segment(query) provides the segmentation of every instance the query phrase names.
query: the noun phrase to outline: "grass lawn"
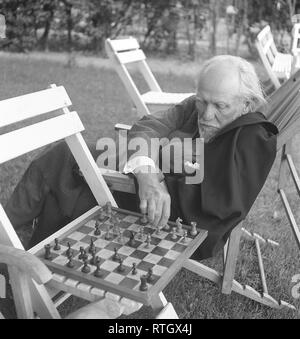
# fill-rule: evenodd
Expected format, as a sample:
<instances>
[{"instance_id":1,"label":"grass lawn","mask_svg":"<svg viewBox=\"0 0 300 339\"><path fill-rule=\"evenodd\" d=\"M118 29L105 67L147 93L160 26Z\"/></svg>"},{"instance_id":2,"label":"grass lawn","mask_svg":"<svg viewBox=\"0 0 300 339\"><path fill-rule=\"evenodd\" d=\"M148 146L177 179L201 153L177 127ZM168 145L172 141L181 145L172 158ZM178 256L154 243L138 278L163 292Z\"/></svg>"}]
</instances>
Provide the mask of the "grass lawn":
<instances>
[{"instance_id":1,"label":"grass lawn","mask_svg":"<svg viewBox=\"0 0 300 339\"><path fill-rule=\"evenodd\" d=\"M228 296L221 295L218 287L208 281L197 276L183 269L169 284L164 291L166 298L172 302L180 318L300 318L299 313L300 302L293 299L291 295L292 277L300 272L300 254L284 213L276 193L276 180L278 171L279 157L277 157L275 164L263 190L252 209L246 221L246 228L257 232L280 243L280 248L262 246L262 251L270 294L277 299L281 299L293 303L297 308L298 312L287 310L273 310L235 294ZM87 141L94 142L101 136L112 136L114 123L132 123L135 119L127 93L120 82L116 73L108 67L99 68L90 66L67 68L63 63L44 60L31 60L27 58L17 58L0 56L1 77L0 100L11 97L47 88L49 84L54 83L65 86L72 100L75 109L79 114L86 129L84 136ZM261 286L254 243L244 239L241 244L241 249L236 276L241 283L246 283L261 291ZM0 175L0 201L3 205L11 193L15 185L36 153L23 157L1 166ZM156 72L155 74L162 88L167 91L190 92L194 90L194 83L193 71L176 77L171 67L169 72ZM298 219L300 215L298 206L299 202L293 189L288 189L289 196ZM150 308L145 308L130 317L143 318L152 316ZM221 256L204 262L215 268L219 268ZM294 143L294 149L298 151L300 144L300 139L296 139ZM279 211L279 218L273 219L273 213L275 209ZM73 300L70 307L78 305L78 300ZM299 165L299 156L295 162ZM160 69L164 69L163 63Z\"/></svg>"}]
</instances>

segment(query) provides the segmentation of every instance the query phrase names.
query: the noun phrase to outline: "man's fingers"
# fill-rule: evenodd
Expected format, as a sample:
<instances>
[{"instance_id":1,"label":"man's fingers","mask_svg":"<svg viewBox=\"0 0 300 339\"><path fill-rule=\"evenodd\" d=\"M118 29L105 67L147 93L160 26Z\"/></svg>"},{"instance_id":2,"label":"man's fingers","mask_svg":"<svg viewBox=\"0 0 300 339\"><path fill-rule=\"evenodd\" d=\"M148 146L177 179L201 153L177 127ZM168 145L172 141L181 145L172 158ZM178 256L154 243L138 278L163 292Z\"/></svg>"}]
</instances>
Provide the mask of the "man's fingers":
<instances>
[{"instance_id":1,"label":"man's fingers","mask_svg":"<svg viewBox=\"0 0 300 339\"><path fill-rule=\"evenodd\" d=\"M140 209L142 214L146 214L147 212L147 204L148 206L147 200L144 199L140 201Z\"/></svg>"},{"instance_id":2,"label":"man's fingers","mask_svg":"<svg viewBox=\"0 0 300 339\"><path fill-rule=\"evenodd\" d=\"M155 201L154 199L150 199L150 201L148 201L148 219L150 223L153 223L155 218L155 212L156 206Z\"/></svg>"},{"instance_id":3,"label":"man's fingers","mask_svg":"<svg viewBox=\"0 0 300 339\"><path fill-rule=\"evenodd\" d=\"M165 200L163 205L161 218L159 222L159 226L164 227L167 223L170 217L170 199L166 199L168 200Z\"/></svg>"},{"instance_id":4,"label":"man's fingers","mask_svg":"<svg viewBox=\"0 0 300 339\"><path fill-rule=\"evenodd\" d=\"M162 212L163 202L162 200L156 200L155 203L155 210L153 224L154 226L158 226L161 219Z\"/></svg>"}]
</instances>

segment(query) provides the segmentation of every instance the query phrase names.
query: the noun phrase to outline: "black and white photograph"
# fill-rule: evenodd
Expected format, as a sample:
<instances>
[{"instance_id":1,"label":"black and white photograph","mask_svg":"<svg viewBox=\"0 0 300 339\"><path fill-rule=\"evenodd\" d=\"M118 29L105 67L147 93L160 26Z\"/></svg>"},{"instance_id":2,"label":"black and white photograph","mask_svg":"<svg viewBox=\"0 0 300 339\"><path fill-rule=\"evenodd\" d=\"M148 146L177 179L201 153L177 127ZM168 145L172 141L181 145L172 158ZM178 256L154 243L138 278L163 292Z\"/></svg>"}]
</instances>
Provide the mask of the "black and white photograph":
<instances>
[{"instance_id":1,"label":"black and white photograph","mask_svg":"<svg viewBox=\"0 0 300 339\"><path fill-rule=\"evenodd\" d=\"M202 325L194 320L218 319L300 319L300 4L297 0L0 0L0 320L25 319L99 319L98 331L103 335L136 337L154 335L190 336L199 332Z\"/></svg>"}]
</instances>

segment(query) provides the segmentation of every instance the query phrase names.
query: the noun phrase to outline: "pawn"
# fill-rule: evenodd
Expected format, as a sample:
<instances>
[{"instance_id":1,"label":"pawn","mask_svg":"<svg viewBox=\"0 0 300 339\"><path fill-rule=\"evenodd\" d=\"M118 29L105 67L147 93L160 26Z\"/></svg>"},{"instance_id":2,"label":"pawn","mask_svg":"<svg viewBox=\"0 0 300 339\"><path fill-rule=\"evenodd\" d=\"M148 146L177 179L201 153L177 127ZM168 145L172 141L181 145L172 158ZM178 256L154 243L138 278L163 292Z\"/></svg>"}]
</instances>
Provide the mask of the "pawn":
<instances>
[{"instance_id":1,"label":"pawn","mask_svg":"<svg viewBox=\"0 0 300 339\"><path fill-rule=\"evenodd\" d=\"M151 236L149 232L147 235L146 246L146 248L149 249L151 244Z\"/></svg>"},{"instance_id":2,"label":"pawn","mask_svg":"<svg viewBox=\"0 0 300 339\"><path fill-rule=\"evenodd\" d=\"M176 229L174 226L172 229L172 233L171 238L172 240L176 240L177 238Z\"/></svg>"},{"instance_id":3,"label":"pawn","mask_svg":"<svg viewBox=\"0 0 300 339\"><path fill-rule=\"evenodd\" d=\"M94 272L94 276L98 278L100 278L104 275L103 274L100 269L100 258L98 257L97 256L98 260L97 258L96 270Z\"/></svg>"},{"instance_id":4,"label":"pawn","mask_svg":"<svg viewBox=\"0 0 300 339\"><path fill-rule=\"evenodd\" d=\"M84 273L89 273L90 271L90 267L88 265L87 259L84 260L84 265L82 269L80 270Z\"/></svg>"},{"instance_id":5,"label":"pawn","mask_svg":"<svg viewBox=\"0 0 300 339\"><path fill-rule=\"evenodd\" d=\"M55 241L55 245L53 249L56 251L58 251L62 248L61 247L59 244L59 240L57 238L53 241Z\"/></svg>"},{"instance_id":6,"label":"pawn","mask_svg":"<svg viewBox=\"0 0 300 339\"><path fill-rule=\"evenodd\" d=\"M121 259L119 259L119 262L120 264L117 269L119 273L120 272L121 273L125 271L125 267L123 265L123 260Z\"/></svg>"},{"instance_id":7,"label":"pawn","mask_svg":"<svg viewBox=\"0 0 300 339\"><path fill-rule=\"evenodd\" d=\"M119 256L117 252L117 248L115 246L114 250L114 254L112 259L114 260L112 261L119 261L120 257L119 259Z\"/></svg>"},{"instance_id":8,"label":"pawn","mask_svg":"<svg viewBox=\"0 0 300 339\"><path fill-rule=\"evenodd\" d=\"M75 265L73 259L73 254L71 254L68 258L69 260L67 264L67 267L72 268L74 268Z\"/></svg>"},{"instance_id":9,"label":"pawn","mask_svg":"<svg viewBox=\"0 0 300 339\"><path fill-rule=\"evenodd\" d=\"M94 235L96 236L100 236L101 234L100 225L98 219L95 224L95 228Z\"/></svg>"},{"instance_id":10,"label":"pawn","mask_svg":"<svg viewBox=\"0 0 300 339\"><path fill-rule=\"evenodd\" d=\"M153 276L153 272L152 268L149 268L148 271L147 277L147 281L148 283L152 283L154 280Z\"/></svg>"},{"instance_id":11,"label":"pawn","mask_svg":"<svg viewBox=\"0 0 300 339\"><path fill-rule=\"evenodd\" d=\"M137 274L136 263L133 263L132 266L132 272L131 270L132 275L136 275Z\"/></svg>"},{"instance_id":12,"label":"pawn","mask_svg":"<svg viewBox=\"0 0 300 339\"><path fill-rule=\"evenodd\" d=\"M147 281L147 277L144 275L143 274L140 278L141 282L140 287L139 286L140 291L146 291L148 290Z\"/></svg>"},{"instance_id":13,"label":"pawn","mask_svg":"<svg viewBox=\"0 0 300 339\"><path fill-rule=\"evenodd\" d=\"M187 238L186 240L187 236L187 232L188 231L184 230L182 241L182 243L186 243L186 242Z\"/></svg>"},{"instance_id":14,"label":"pawn","mask_svg":"<svg viewBox=\"0 0 300 339\"><path fill-rule=\"evenodd\" d=\"M197 223L195 222L191 222L192 229L191 227L190 233L192 236L196 236L198 234L197 229Z\"/></svg>"}]
</instances>

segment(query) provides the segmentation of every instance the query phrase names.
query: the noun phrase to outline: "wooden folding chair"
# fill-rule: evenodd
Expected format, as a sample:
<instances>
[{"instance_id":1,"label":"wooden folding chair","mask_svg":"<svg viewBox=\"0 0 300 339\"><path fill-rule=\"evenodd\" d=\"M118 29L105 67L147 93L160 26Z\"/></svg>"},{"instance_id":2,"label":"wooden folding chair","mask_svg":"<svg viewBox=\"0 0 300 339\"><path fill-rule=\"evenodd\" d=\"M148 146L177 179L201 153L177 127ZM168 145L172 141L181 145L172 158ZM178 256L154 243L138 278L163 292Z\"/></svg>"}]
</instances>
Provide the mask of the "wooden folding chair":
<instances>
[{"instance_id":1,"label":"wooden folding chair","mask_svg":"<svg viewBox=\"0 0 300 339\"><path fill-rule=\"evenodd\" d=\"M110 201L113 207L118 207L95 162L81 134L84 129L77 112L70 112L68 108L72 103L65 89L61 86L52 85L49 89L1 101L0 106L0 128L9 126L35 117L45 117L46 113L55 112L54 118L47 115L44 120L0 135L0 164L8 161L31 151L62 139L67 143L97 202L101 206ZM41 318L59 318L59 314L56 308L70 293L91 301L96 301L103 298L112 299L123 305L123 310L126 314L138 310L143 305L114 294L78 282L54 273L46 288L44 284L45 280L39 280L43 284L38 283L37 276L28 280L30 291L30 297L23 293L23 287L27 280L27 276L20 273L18 266L9 265L9 274L18 318L33 318L35 313ZM0 203L0 244L23 250L23 246L3 208ZM161 311L168 304L161 292L157 297L157 309ZM66 228L73 226L88 215L92 214L100 207L96 207L66 226ZM68 293L54 304L51 299L60 289ZM45 246L50 237L34 247Z\"/></svg>"},{"instance_id":2,"label":"wooden folding chair","mask_svg":"<svg viewBox=\"0 0 300 339\"><path fill-rule=\"evenodd\" d=\"M168 107L182 101L186 98L194 94L195 93L171 93L163 92L150 69L146 61L146 57L144 53L140 48L138 41L131 37L127 39L121 39L115 40L107 39L105 44L106 52L120 77L139 115L143 116ZM140 92L129 72L127 66L128 64L137 66L138 70L140 71L149 87L150 91L142 94Z\"/></svg>"},{"instance_id":3,"label":"wooden folding chair","mask_svg":"<svg viewBox=\"0 0 300 339\"><path fill-rule=\"evenodd\" d=\"M292 55L288 54L281 53L277 50L271 30L270 26L268 25L258 34L255 43L257 49L262 62L266 70L269 77L276 89L280 88L281 81L285 81L289 78L292 71L293 58Z\"/></svg>"},{"instance_id":4,"label":"wooden folding chair","mask_svg":"<svg viewBox=\"0 0 300 339\"><path fill-rule=\"evenodd\" d=\"M219 285L223 294L230 294L234 292L270 307L279 309L285 307L296 309L293 305L281 300L277 301L269 295L261 252L261 245L280 246L277 242L265 238L254 232L250 232L243 227L242 221L232 232L224 248L223 259L223 271L219 272L200 263L190 259L186 260L184 267L189 270ZM296 241L300 250L300 231L285 193L286 180L287 178L286 170L290 171L298 193L300 196L300 181L292 158L291 147L292 139L298 132L300 128L300 118L299 114L300 100L300 71L298 71L274 93L269 99L269 103L265 112L266 117L276 125L280 131L277 143L277 151L282 152L281 163L278 182L278 192L280 196L289 220ZM242 285L234 279L239 251L239 246L242 235L254 241L257 252L259 270L262 284L263 293L260 293L248 285ZM133 180L121 174L105 172L103 171L104 178L109 184L112 189L125 191L130 193L134 193L134 184ZM130 129L130 126L123 125L116 125L116 129Z\"/></svg>"}]
</instances>

